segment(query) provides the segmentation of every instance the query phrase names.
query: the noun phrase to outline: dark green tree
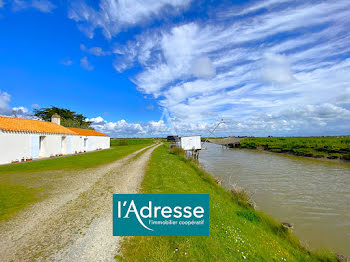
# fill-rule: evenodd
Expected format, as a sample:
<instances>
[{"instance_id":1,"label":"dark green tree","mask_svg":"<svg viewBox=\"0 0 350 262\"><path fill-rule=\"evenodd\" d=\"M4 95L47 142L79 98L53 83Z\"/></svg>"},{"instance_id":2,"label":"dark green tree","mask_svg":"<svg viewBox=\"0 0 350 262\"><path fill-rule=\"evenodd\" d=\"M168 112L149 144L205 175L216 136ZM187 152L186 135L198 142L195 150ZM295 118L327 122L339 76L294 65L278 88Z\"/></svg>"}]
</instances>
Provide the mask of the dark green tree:
<instances>
[{"instance_id":1,"label":"dark green tree","mask_svg":"<svg viewBox=\"0 0 350 262\"><path fill-rule=\"evenodd\" d=\"M81 114L78 114L68 109L60 108L53 106L49 108L34 109L34 115L46 121L50 121L53 114L57 113L61 118L61 125L67 127L72 127L88 129L93 129L90 124L93 122L86 121L86 117Z\"/></svg>"}]
</instances>

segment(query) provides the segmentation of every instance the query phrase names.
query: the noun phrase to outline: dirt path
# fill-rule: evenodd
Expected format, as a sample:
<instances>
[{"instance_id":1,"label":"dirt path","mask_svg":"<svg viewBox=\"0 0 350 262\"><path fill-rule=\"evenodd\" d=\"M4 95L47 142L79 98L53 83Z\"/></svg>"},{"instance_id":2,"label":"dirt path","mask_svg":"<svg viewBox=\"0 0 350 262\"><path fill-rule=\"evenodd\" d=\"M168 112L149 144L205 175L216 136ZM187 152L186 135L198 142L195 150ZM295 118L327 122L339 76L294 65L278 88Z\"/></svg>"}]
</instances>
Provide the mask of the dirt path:
<instances>
[{"instance_id":1,"label":"dirt path","mask_svg":"<svg viewBox=\"0 0 350 262\"><path fill-rule=\"evenodd\" d=\"M52 197L33 206L7 223L0 225L0 256L2 261L113 261L119 247L120 237L112 237L112 193L136 193L142 181L148 161L155 147L151 147L137 158L133 159L142 149L122 159L101 167L78 172L86 172L90 173L85 177L87 181L68 181L67 188Z\"/></svg>"}]
</instances>

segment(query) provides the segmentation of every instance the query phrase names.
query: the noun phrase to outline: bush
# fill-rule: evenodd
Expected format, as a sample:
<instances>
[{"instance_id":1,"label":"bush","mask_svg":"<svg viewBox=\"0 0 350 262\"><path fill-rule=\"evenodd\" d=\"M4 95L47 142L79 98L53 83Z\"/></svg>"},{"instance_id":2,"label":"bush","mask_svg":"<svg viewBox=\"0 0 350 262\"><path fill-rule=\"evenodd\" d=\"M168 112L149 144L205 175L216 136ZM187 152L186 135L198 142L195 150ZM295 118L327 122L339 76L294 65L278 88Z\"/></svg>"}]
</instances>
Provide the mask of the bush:
<instances>
[{"instance_id":1,"label":"bush","mask_svg":"<svg viewBox=\"0 0 350 262\"><path fill-rule=\"evenodd\" d=\"M350 154L345 154L344 156L343 154L343 159L346 160L350 160Z\"/></svg>"},{"instance_id":2,"label":"bush","mask_svg":"<svg viewBox=\"0 0 350 262\"><path fill-rule=\"evenodd\" d=\"M123 140L119 140L117 144L118 146L122 146L129 145L129 142L125 139L121 139Z\"/></svg>"},{"instance_id":3,"label":"bush","mask_svg":"<svg viewBox=\"0 0 350 262\"><path fill-rule=\"evenodd\" d=\"M177 146L173 146L169 149L169 153L182 156L185 156L186 154L185 150L184 150L181 148Z\"/></svg>"},{"instance_id":4,"label":"bush","mask_svg":"<svg viewBox=\"0 0 350 262\"><path fill-rule=\"evenodd\" d=\"M232 187L231 191L233 199L240 205L243 207L247 208L251 208L251 207L255 208L256 206L255 202L252 199L252 198L243 188L239 187L235 184L233 184Z\"/></svg>"}]
</instances>

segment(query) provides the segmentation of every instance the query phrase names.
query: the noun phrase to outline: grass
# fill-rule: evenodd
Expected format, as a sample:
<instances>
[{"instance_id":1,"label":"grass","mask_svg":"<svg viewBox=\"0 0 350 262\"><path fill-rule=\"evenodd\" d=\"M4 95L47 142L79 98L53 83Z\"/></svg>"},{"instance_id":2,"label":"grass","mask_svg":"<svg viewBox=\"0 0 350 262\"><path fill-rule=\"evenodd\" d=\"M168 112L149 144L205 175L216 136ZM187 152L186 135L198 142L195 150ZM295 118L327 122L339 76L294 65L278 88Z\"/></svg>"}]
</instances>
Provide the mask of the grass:
<instances>
[{"instance_id":1,"label":"grass","mask_svg":"<svg viewBox=\"0 0 350 262\"><path fill-rule=\"evenodd\" d=\"M337 159L350 160L350 137L271 137L267 138L246 138L240 142L242 148L248 148L255 149L259 148L273 152L282 153L288 153L299 156L311 157L320 158Z\"/></svg>"},{"instance_id":2,"label":"grass","mask_svg":"<svg viewBox=\"0 0 350 262\"><path fill-rule=\"evenodd\" d=\"M40 189L36 189L32 190L28 189L28 187L20 185L13 185L5 183L0 183L0 220L7 220L10 216L22 209L26 206L30 204L35 202L39 197Z\"/></svg>"},{"instance_id":3,"label":"grass","mask_svg":"<svg viewBox=\"0 0 350 262\"><path fill-rule=\"evenodd\" d=\"M9 165L0 166L0 221L8 219L17 212L23 209L29 205L46 197L56 180L60 180L66 175L71 175L71 170L75 170L95 167L99 165L108 163L117 160L146 146L154 143L154 139L128 139L129 144L125 146L118 146L119 139L111 140L111 149L81 154L58 158L35 161Z\"/></svg>"},{"instance_id":4,"label":"grass","mask_svg":"<svg viewBox=\"0 0 350 262\"><path fill-rule=\"evenodd\" d=\"M139 158L142 154L146 152L149 148L146 148L142 150L136 154L133 158L133 160L135 160Z\"/></svg>"},{"instance_id":5,"label":"grass","mask_svg":"<svg viewBox=\"0 0 350 262\"><path fill-rule=\"evenodd\" d=\"M59 158L47 159L42 160L23 163L7 165L0 166L0 182L2 177L2 174L6 175L12 173L20 173L37 172L53 170L72 170L88 168L95 167L102 164L108 163L121 158L124 156L136 151L148 145L150 145L155 141L152 139L136 139L135 140L130 139L129 144L125 146L119 146L119 140L114 138L111 142L111 148L106 150L92 152L68 156Z\"/></svg>"},{"instance_id":6,"label":"grass","mask_svg":"<svg viewBox=\"0 0 350 262\"><path fill-rule=\"evenodd\" d=\"M111 146L119 146L132 145L145 144L150 143L151 140L153 142L157 139L141 138L122 138L120 139L111 139Z\"/></svg>"},{"instance_id":7,"label":"grass","mask_svg":"<svg viewBox=\"0 0 350 262\"><path fill-rule=\"evenodd\" d=\"M210 237L135 237L125 238L122 243L120 253L115 258L120 261L236 261L245 259L249 261L336 261L333 255L329 253L316 254L307 250L299 244L298 239L286 228L277 221L262 212L258 212L251 208L246 199L238 201L235 192L228 191L217 185L213 177L198 168L197 165L183 157L180 152L169 153L166 146L161 146L153 152L142 186L142 193L210 193Z\"/></svg>"}]
</instances>

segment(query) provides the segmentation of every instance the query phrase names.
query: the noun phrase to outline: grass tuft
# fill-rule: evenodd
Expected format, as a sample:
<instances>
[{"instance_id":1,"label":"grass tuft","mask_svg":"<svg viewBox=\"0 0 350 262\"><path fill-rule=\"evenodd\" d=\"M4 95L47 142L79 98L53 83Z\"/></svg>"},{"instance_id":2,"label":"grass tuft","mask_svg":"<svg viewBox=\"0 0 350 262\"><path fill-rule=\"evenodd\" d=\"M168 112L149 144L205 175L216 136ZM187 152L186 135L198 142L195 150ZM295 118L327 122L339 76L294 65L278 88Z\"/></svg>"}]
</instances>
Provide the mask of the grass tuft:
<instances>
[{"instance_id":1,"label":"grass tuft","mask_svg":"<svg viewBox=\"0 0 350 262\"><path fill-rule=\"evenodd\" d=\"M260 216L255 212L251 210L240 210L236 211L237 212L235 213L239 216L244 218L249 221L253 223L256 223L261 221Z\"/></svg>"},{"instance_id":2,"label":"grass tuft","mask_svg":"<svg viewBox=\"0 0 350 262\"><path fill-rule=\"evenodd\" d=\"M182 156L184 157L186 154L185 150L184 150L180 147L177 146L173 146L169 148L169 153L172 154Z\"/></svg>"},{"instance_id":3,"label":"grass tuft","mask_svg":"<svg viewBox=\"0 0 350 262\"><path fill-rule=\"evenodd\" d=\"M255 210L256 205L252 198L252 196L247 193L243 188L239 187L235 184L233 184L232 187L231 191L233 199L240 205L243 207L248 208L254 208Z\"/></svg>"}]
</instances>

